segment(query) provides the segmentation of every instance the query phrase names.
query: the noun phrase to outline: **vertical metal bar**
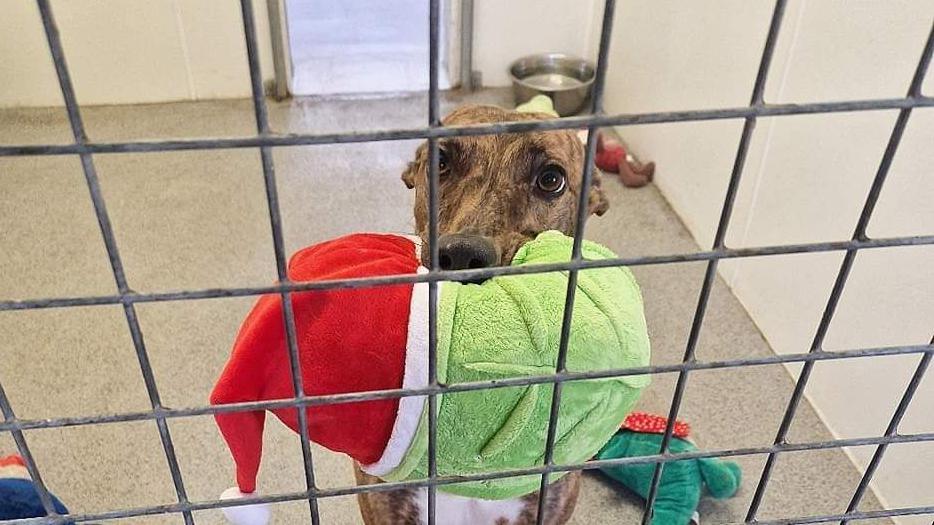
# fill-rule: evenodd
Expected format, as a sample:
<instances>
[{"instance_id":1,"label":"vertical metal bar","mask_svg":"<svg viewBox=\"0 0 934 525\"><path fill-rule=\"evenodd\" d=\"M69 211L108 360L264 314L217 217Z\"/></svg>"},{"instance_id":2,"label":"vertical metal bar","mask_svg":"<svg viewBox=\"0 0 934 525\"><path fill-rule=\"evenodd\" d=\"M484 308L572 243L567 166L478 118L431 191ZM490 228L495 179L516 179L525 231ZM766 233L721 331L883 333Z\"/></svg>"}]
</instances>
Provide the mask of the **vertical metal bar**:
<instances>
[{"instance_id":1,"label":"vertical metal bar","mask_svg":"<svg viewBox=\"0 0 934 525\"><path fill-rule=\"evenodd\" d=\"M54 518L59 515L56 510L50 493L42 479L36 462L29 448L23 430L16 429L11 431L11 433L19 454L23 459L28 473L32 480L42 505L47 515ZM3 388L2 384L0 384L0 411L3 415L4 421L8 423L15 421L16 418L15 413Z\"/></svg>"},{"instance_id":2,"label":"vertical metal bar","mask_svg":"<svg viewBox=\"0 0 934 525\"><path fill-rule=\"evenodd\" d=\"M745 120L713 243L714 250L723 248L731 217L756 121L756 116L750 116ZM786 5L786 0L776 0L749 104L755 106L763 104L763 95ZM710 260L707 266L682 363L694 362L696 349L714 281L719 260ZM685 369L679 373L672 399L665 430L658 454L667 454L689 375L689 370ZM647 525L651 522L660 481L665 464L659 462L655 467L641 523Z\"/></svg>"},{"instance_id":3,"label":"vertical metal bar","mask_svg":"<svg viewBox=\"0 0 934 525\"><path fill-rule=\"evenodd\" d=\"M461 31L460 40L460 66L461 88L465 91L473 91L475 87L473 84L473 46L474 26L474 0L461 0L461 5L460 16L461 20L460 27Z\"/></svg>"},{"instance_id":4,"label":"vertical metal bar","mask_svg":"<svg viewBox=\"0 0 934 525\"><path fill-rule=\"evenodd\" d=\"M441 125L439 110L440 99L439 88L439 74L440 64L439 60L440 46L440 24L441 8L439 0L430 0L429 5L429 127L437 127Z\"/></svg>"},{"instance_id":5,"label":"vertical metal bar","mask_svg":"<svg viewBox=\"0 0 934 525\"><path fill-rule=\"evenodd\" d=\"M932 359L932 353L924 353L921 358L885 431L884 437L894 437L897 433L898 427L914 396L927 370ZM846 509L846 514L856 511L890 443L880 443L877 447L866 470L857 487ZM846 525L849 520L844 518L839 525ZM933 337L930 344L934 344Z\"/></svg>"},{"instance_id":6,"label":"vertical metal bar","mask_svg":"<svg viewBox=\"0 0 934 525\"><path fill-rule=\"evenodd\" d=\"M257 130L261 137L269 136L270 130L262 83L262 77L259 63L255 21L253 14L252 0L241 0L241 7ZM285 252L280 211L271 148L267 146L260 146L260 153L276 262L277 275L280 283L285 284L289 282ZM303 381L297 341L293 307L289 291L280 293L282 305L293 390L297 400L304 395ZM316 525L320 522L313 460L308 432L307 409L296 406L306 485L309 495L308 501L312 524Z\"/></svg>"},{"instance_id":7,"label":"vertical metal bar","mask_svg":"<svg viewBox=\"0 0 934 525\"><path fill-rule=\"evenodd\" d=\"M288 97L288 67L290 63L287 19L285 15L285 0L266 0L269 23L274 71L274 95L277 100L282 100Z\"/></svg>"},{"instance_id":8,"label":"vertical metal bar","mask_svg":"<svg viewBox=\"0 0 934 525\"><path fill-rule=\"evenodd\" d=\"M437 139L429 139L429 206L430 210L429 233L430 273L438 270L438 194L437 196L439 153ZM434 525L436 518L436 486L434 482L437 476L437 395L433 393L428 396L428 420L429 424L428 447L428 468L429 484L427 488L427 513L429 525ZM437 372L437 310L439 294L439 289L437 281L429 281L429 288L429 385L438 387Z\"/></svg>"},{"instance_id":9,"label":"vertical metal bar","mask_svg":"<svg viewBox=\"0 0 934 525\"><path fill-rule=\"evenodd\" d=\"M866 230L904 132L912 109L908 107L900 111L852 236L852 240L866 240ZM816 332L809 349L810 353L823 352L822 345L854 262L858 248L852 248L847 250L842 262ZM784 444L814 366L814 361L808 361L803 365L774 441L775 445ZM762 500L778 456L778 451L769 454L746 516L746 522L754 521ZM934 27L932 27L912 79L908 92L909 97L919 96L923 80L931 60L932 48L934 48Z\"/></svg>"},{"instance_id":10,"label":"vertical metal bar","mask_svg":"<svg viewBox=\"0 0 934 525\"><path fill-rule=\"evenodd\" d=\"M157 427L178 500L181 504L187 504L188 500L172 439L165 417L161 415L162 404L133 302L123 300L122 305L151 406L155 415ZM37 0L40 13L75 142L80 145L87 143L87 138L64 53L57 25L48 0ZM92 155L85 153L79 155L90 196L111 266L118 292L122 297L131 293L116 243L115 237L101 190ZM186 510L183 514L186 525L193 525L192 513Z\"/></svg>"},{"instance_id":11,"label":"vertical metal bar","mask_svg":"<svg viewBox=\"0 0 934 525\"><path fill-rule=\"evenodd\" d=\"M598 127L589 124L588 130L581 186L577 204L577 211L571 257L572 261L578 262L582 260L581 252L586 220L589 215L589 196L592 180L596 150ZM606 74L616 4L615 0L605 0L596 72L591 102L593 115L603 114L603 103ZM567 356L579 270L574 268L569 271L555 371L560 374L566 371ZM543 461L546 466L554 465L554 450L563 385L562 381L556 381L553 387ZM546 517L546 504L550 478L550 474L546 472L541 475L536 518L536 525L542 525Z\"/></svg>"},{"instance_id":12,"label":"vertical metal bar","mask_svg":"<svg viewBox=\"0 0 934 525\"><path fill-rule=\"evenodd\" d=\"M438 226L439 220L439 162L440 154L438 140L432 137L428 142L429 161L428 166L429 243L430 265L429 272L436 272L440 269L439 260ZM438 77L439 73L440 0L429 0L429 127L440 127ZM437 490L435 482L437 474L437 397L433 392L428 398L428 419L429 425L428 452L427 525L435 525L437 518L436 500ZM437 311L439 291L438 281L429 281L429 385L438 386L437 367Z\"/></svg>"}]
</instances>

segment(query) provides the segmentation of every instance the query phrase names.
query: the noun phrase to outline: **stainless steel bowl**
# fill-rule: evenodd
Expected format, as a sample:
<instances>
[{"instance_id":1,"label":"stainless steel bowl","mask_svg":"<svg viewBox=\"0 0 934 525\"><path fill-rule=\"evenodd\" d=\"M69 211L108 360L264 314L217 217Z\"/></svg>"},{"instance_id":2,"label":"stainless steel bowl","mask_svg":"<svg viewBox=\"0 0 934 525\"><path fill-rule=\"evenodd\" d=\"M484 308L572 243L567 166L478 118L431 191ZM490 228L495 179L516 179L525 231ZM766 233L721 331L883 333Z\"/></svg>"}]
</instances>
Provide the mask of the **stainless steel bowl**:
<instances>
[{"instance_id":1,"label":"stainless steel bowl","mask_svg":"<svg viewBox=\"0 0 934 525\"><path fill-rule=\"evenodd\" d=\"M558 53L545 53L523 57L513 62L510 67L515 101L517 105L524 103L540 93L551 97L558 115L565 116L577 114L588 106L595 74L593 64L583 59Z\"/></svg>"}]
</instances>

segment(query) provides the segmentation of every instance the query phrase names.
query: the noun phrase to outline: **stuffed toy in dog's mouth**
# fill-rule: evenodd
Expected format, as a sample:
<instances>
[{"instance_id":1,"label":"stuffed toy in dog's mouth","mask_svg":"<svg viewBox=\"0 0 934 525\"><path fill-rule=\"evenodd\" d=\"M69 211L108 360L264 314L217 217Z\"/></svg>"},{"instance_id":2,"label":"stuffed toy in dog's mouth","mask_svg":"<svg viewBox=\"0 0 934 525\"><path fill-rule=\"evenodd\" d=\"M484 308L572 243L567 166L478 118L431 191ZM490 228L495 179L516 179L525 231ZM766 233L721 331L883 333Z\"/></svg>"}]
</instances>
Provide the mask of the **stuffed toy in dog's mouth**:
<instances>
[{"instance_id":1,"label":"stuffed toy in dog's mouth","mask_svg":"<svg viewBox=\"0 0 934 525\"><path fill-rule=\"evenodd\" d=\"M311 396L428 386L428 283L421 282L356 288L342 288L292 293L292 300L305 394ZM496 276L479 284L441 282L437 318L437 368L440 385L555 374L569 272L556 272ZM464 475L542 465L554 384L545 381L535 384L438 394L437 475ZM427 478L427 401L423 395L348 403L316 405L307 407L308 433L314 442L352 457L367 472L388 481ZM648 365L650 351L641 295L632 273L623 267L581 269L578 276L566 363L568 373L636 368ZM212 404L293 398L280 295L262 296L241 327L231 356L212 394ZM614 434L650 380L648 375L626 375L617 377L570 381L563 384L554 452L555 464L579 463L591 458ZM398 235L356 234L302 249L290 261L289 278L297 282L427 273L419 263L419 241ZM259 467L265 411L218 413L215 418L236 462L238 486L226 494L234 498L254 494ZM538 490L541 476L535 475L441 485L438 490L475 498L498 499L518 497ZM523 246L514 257L513 266L570 261L573 239L557 232L544 232ZM585 259L610 259L616 255L598 244L584 241L581 252ZM295 408L270 411L295 432L299 428ZM233 523L263 523L259 521L240 521L228 512Z\"/></svg>"}]
</instances>

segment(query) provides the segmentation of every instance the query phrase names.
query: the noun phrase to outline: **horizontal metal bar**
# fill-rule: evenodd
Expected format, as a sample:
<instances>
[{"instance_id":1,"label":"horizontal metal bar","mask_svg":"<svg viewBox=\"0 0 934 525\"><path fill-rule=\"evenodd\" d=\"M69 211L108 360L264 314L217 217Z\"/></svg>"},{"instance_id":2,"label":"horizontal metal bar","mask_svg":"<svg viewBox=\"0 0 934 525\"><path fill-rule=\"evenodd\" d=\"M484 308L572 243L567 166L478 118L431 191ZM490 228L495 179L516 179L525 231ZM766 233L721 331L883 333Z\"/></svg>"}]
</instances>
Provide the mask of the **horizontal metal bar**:
<instances>
[{"instance_id":1,"label":"horizontal metal bar","mask_svg":"<svg viewBox=\"0 0 934 525\"><path fill-rule=\"evenodd\" d=\"M921 506L919 507L909 507L890 509L858 512L856 511L839 514L788 518L773 520L759 520L755 521L755 525L793 525L832 522L844 520L864 520L898 516L904 516L934 514L934 506Z\"/></svg>"},{"instance_id":2,"label":"horizontal metal bar","mask_svg":"<svg viewBox=\"0 0 934 525\"><path fill-rule=\"evenodd\" d=\"M26 419L16 418L0 424L0 431L43 429L148 420L158 417L175 418L244 411L281 409L299 406L315 406L375 400L460 392L594 379L602 379L638 375L671 373L686 370L706 370L805 362L934 353L934 345L915 345L866 348L841 351L766 356L762 357L702 362L696 362L583 372L570 372L487 381L469 382L414 389L395 389L313 396L263 401L258 401L177 409L165 408L155 411L144 411L104 415L38 419Z\"/></svg>"},{"instance_id":3,"label":"horizontal metal bar","mask_svg":"<svg viewBox=\"0 0 934 525\"><path fill-rule=\"evenodd\" d=\"M460 476L439 476L435 481L438 486L474 481L489 480L546 473L590 470L621 465L665 463L691 459L747 456L781 452L820 450L870 445L930 442L934 441L934 432L917 434L840 439L816 442L794 443L756 447L695 451L687 453L615 458L574 464L542 466ZM67 516L69 521L78 522L100 521L141 516L205 510L265 503L280 503L307 499L311 494L307 491L295 492L227 500L211 500L181 504L177 503L120 510L91 514L76 514ZM426 487L430 482L426 479L397 482L343 487L318 490L315 495L319 498L346 496L367 492L381 492L401 489ZM44 518L30 518L8 521L0 521L0 525L36 525L49 522ZM836 515L832 520L822 517L802 518L802 523L840 520L844 515ZM908 509L907 514L924 514L929 507ZM891 512L895 515L896 510L879 512Z\"/></svg>"},{"instance_id":4,"label":"horizontal metal bar","mask_svg":"<svg viewBox=\"0 0 934 525\"><path fill-rule=\"evenodd\" d=\"M305 282L289 282L276 285L146 293L128 293L124 295L89 296L69 298L48 298L0 301L0 311L23 310L131 303L140 303L239 297L276 293L343 288L363 288L395 284L446 281L469 281L499 276L543 273L573 269L601 268L619 266L637 266L695 262L713 260L807 253L815 253L877 248L930 245L934 244L934 235L782 245L733 249L727 248L690 253L616 258L518 266L509 266L455 271L445 270L422 274L412 274Z\"/></svg>"},{"instance_id":5,"label":"horizontal metal bar","mask_svg":"<svg viewBox=\"0 0 934 525\"><path fill-rule=\"evenodd\" d=\"M934 97L915 96L906 98L875 99L799 104L762 104L751 106L717 109L583 116L537 121L521 121L476 125L403 128L382 130L352 131L321 134L274 134L267 136L203 138L189 139L147 140L77 144L13 145L0 146L0 157L9 156L61 155L85 153L142 153L147 152L247 148L266 146L275 147L369 142L499 134L593 127L602 127L747 118L898 109L934 106Z\"/></svg>"}]
</instances>

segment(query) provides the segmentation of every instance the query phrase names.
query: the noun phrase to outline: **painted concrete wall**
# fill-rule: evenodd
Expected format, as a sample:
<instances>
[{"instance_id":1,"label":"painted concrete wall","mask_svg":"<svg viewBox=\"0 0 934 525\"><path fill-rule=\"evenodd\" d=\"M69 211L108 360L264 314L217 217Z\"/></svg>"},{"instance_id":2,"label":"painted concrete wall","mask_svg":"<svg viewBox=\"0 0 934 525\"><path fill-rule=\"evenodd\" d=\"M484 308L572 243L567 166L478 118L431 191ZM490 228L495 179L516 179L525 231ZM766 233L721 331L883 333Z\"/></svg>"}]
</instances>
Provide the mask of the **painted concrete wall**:
<instances>
[{"instance_id":1,"label":"painted concrete wall","mask_svg":"<svg viewBox=\"0 0 934 525\"><path fill-rule=\"evenodd\" d=\"M236 0L53 0L52 4L61 32L79 101L85 104L124 104L196 99L249 97L250 93L239 5ZM507 86L510 82L507 72L509 62L527 53L554 51L594 58L597 26L594 21L602 12L600 0L475 0L474 68L482 73L484 86ZM61 99L35 3L22 0L0 0L0 79L0 107L61 105ZM261 63L265 79L273 76L265 1L256 1L255 8L262 52Z\"/></svg>"},{"instance_id":2,"label":"painted concrete wall","mask_svg":"<svg viewBox=\"0 0 934 525\"><path fill-rule=\"evenodd\" d=\"M532 53L549 52L560 52L595 59L596 49L595 43L599 25L594 25L595 13L602 13L602 0L475 0L474 69L482 72L483 86L507 86L511 84L508 72L509 65L513 60Z\"/></svg>"},{"instance_id":3,"label":"painted concrete wall","mask_svg":"<svg viewBox=\"0 0 934 525\"><path fill-rule=\"evenodd\" d=\"M79 102L86 104L117 104L158 102L175 100L250 97L250 87L239 2L230 0L53 0L52 5L59 27ZM0 100L0 106L49 106L63 104L35 2L19 0L0 0ZM265 79L272 77L272 59L265 2L254 2L261 53L260 60Z\"/></svg>"},{"instance_id":4,"label":"painted concrete wall","mask_svg":"<svg viewBox=\"0 0 934 525\"><path fill-rule=\"evenodd\" d=\"M761 119L757 125L727 238L730 248L849 239L897 115L893 111ZM741 106L748 104L773 3L724 0L686 3L669 0L627 0L618 6L606 100L608 112L635 112ZM927 0L859 1L790 1L766 89L768 102L803 102L904 96L934 16L934 4ZM934 247L908 247L860 252L824 345L827 350L928 343L934 330ZM657 184L703 247L711 245L742 127L741 120L624 127L618 130L638 156L658 161ZM841 261L840 252L724 261L719 270L778 354L807 352ZM841 438L881 434L919 358L911 356L818 363L806 392L833 432ZM868 230L870 237L934 234L934 110L915 110ZM877 492L891 507L931 505L934 480L934 443L891 446L874 481ZM905 433L934 431L934 377L925 379L900 429ZM869 463L872 446L847 450L860 467ZM904 523L929 523L930 518L905 518ZM933 88L929 72L925 93ZM800 367L788 367L795 376Z\"/></svg>"}]
</instances>

